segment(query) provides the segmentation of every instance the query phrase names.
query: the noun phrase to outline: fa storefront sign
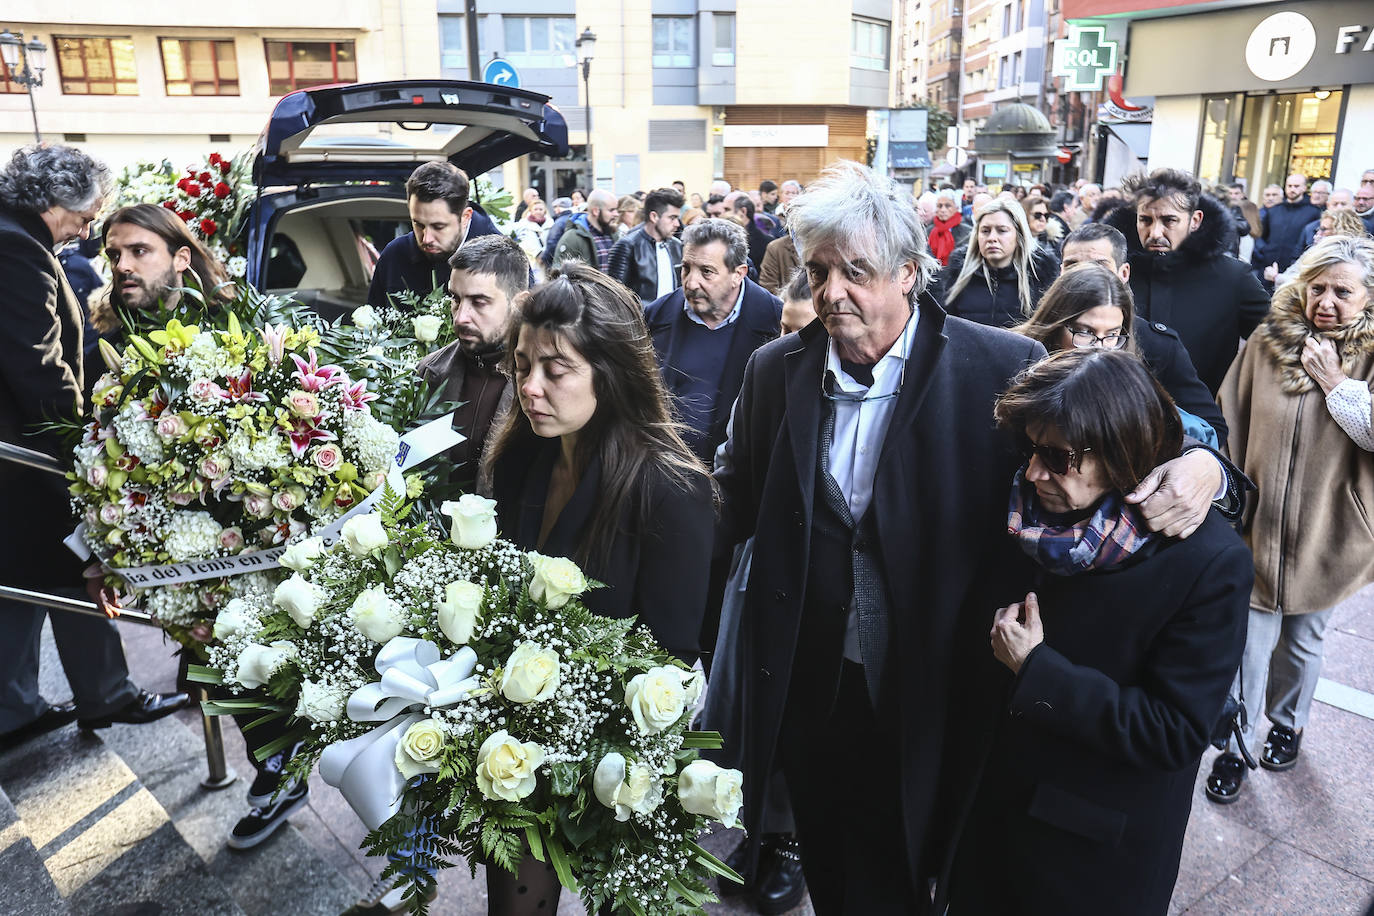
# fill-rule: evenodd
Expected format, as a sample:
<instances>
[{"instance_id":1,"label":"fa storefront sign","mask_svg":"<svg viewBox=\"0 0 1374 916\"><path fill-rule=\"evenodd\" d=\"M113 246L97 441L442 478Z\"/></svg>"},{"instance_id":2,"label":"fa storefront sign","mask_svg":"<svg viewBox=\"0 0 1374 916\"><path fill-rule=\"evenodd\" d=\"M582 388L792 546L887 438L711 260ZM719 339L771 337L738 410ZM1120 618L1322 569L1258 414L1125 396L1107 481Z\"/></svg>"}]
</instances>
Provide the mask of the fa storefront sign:
<instances>
[{"instance_id":1,"label":"fa storefront sign","mask_svg":"<svg viewBox=\"0 0 1374 916\"><path fill-rule=\"evenodd\" d=\"M1063 89L1067 91L1101 91L1105 78L1117 69L1117 42L1106 40L1104 27L1095 26L1070 26L1068 38L1056 43L1054 75L1064 79Z\"/></svg>"}]
</instances>

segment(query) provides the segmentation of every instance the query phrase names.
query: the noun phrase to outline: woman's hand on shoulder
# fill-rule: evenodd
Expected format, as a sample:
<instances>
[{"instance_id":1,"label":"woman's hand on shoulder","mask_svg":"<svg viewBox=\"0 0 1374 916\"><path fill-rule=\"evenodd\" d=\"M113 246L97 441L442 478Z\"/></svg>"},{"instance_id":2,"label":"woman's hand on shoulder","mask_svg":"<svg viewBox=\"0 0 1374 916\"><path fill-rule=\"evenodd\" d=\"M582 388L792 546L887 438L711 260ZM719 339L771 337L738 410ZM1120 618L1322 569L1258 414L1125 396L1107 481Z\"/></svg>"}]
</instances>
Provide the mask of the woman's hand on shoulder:
<instances>
[{"instance_id":1,"label":"woman's hand on shoulder","mask_svg":"<svg viewBox=\"0 0 1374 916\"><path fill-rule=\"evenodd\" d=\"M1340 358L1332 341L1309 336L1306 340L1300 358L1304 368L1326 395L1347 378L1341 366Z\"/></svg>"},{"instance_id":2,"label":"woman's hand on shoulder","mask_svg":"<svg viewBox=\"0 0 1374 916\"><path fill-rule=\"evenodd\" d=\"M990 636L994 657L1017 674L1031 651L1044 641L1044 633L1038 607L1038 598L1034 592L1029 592L1023 602L999 609L996 614Z\"/></svg>"}]
</instances>

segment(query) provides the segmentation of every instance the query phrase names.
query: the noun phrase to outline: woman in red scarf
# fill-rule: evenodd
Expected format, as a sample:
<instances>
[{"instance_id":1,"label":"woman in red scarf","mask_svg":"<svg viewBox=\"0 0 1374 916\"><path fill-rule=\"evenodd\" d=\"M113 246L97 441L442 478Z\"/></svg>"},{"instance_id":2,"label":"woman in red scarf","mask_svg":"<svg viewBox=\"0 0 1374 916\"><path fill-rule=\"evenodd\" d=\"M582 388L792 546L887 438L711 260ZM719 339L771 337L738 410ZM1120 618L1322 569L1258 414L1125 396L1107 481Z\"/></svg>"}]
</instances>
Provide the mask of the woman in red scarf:
<instances>
[{"instance_id":1,"label":"woman in red scarf","mask_svg":"<svg viewBox=\"0 0 1374 916\"><path fill-rule=\"evenodd\" d=\"M937 194L935 217L930 230L929 245L932 255L938 259L942 266L947 266L952 252L966 243L970 232L969 227L963 221L956 193L951 189L944 189Z\"/></svg>"}]
</instances>

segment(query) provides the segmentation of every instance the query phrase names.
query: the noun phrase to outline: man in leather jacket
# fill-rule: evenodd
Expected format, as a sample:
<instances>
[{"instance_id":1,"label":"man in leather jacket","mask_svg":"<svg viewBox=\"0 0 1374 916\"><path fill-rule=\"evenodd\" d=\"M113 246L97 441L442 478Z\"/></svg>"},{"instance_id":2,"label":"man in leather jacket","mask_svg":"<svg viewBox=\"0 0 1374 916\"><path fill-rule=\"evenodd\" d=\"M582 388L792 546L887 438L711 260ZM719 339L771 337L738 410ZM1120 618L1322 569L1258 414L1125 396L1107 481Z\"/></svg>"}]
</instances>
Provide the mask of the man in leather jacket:
<instances>
[{"instance_id":1,"label":"man in leather jacket","mask_svg":"<svg viewBox=\"0 0 1374 916\"><path fill-rule=\"evenodd\" d=\"M680 286L679 272L682 258L682 244L675 236L680 225L680 213L684 202L681 194L671 187L652 191L645 197L643 222L615 244L609 256L607 273L637 294L647 304L667 294Z\"/></svg>"}]
</instances>

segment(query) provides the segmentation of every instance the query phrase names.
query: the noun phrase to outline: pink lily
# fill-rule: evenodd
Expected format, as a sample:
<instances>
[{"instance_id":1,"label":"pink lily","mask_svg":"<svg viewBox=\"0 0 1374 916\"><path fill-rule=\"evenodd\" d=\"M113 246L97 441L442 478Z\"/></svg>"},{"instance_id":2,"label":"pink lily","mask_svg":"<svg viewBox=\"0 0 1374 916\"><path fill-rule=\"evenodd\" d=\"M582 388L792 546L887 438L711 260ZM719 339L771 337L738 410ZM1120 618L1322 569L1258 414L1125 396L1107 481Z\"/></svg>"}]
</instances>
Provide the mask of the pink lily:
<instances>
[{"instance_id":1,"label":"pink lily","mask_svg":"<svg viewBox=\"0 0 1374 916\"><path fill-rule=\"evenodd\" d=\"M366 390L366 380L361 380L353 384L344 383L344 390L340 397L340 402L345 409L362 410L368 410L367 403L379 399L377 394Z\"/></svg>"},{"instance_id":2,"label":"pink lily","mask_svg":"<svg viewBox=\"0 0 1374 916\"><path fill-rule=\"evenodd\" d=\"M228 385L228 390L221 393L220 397L225 400L236 402L240 401L267 402L267 396L252 389L252 375L250 370L245 369L243 373L237 378L231 376L227 377Z\"/></svg>"},{"instance_id":3,"label":"pink lily","mask_svg":"<svg viewBox=\"0 0 1374 916\"><path fill-rule=\"evenodd\" d=\"M342 384L347 378L342 369L333 365L318 366L316 353L312 348L309 352L309 361L304 360L295 354L291 355L297 366L296 378L304 391L311 392L320 391L336 383Z\"/></svg>"},{"instance_id":4,"label":"pink lily","mask_svg":"<svg viewBox=\"0 0 1374 916\"><path fill-rule=\"evenodd\" d=\"M291 423L289 430L289 437L293 454L298 459L304 457L312 441L332 441L338 437L333 433L316 427L309 420L298 420Z\"/></svg>"},{"instance_id":5,"label":"pink lily","mask_svg":"<svg viewBox=\"0 0 1374 916\"><path fill-rule=\"evenodd\" d=\"M269 360L269 366L276 366L282 361L285 348L285 340L290 329L283 325L263 327L260 331L264 341L268 348Z\"/></svg>"}]
</instances>

